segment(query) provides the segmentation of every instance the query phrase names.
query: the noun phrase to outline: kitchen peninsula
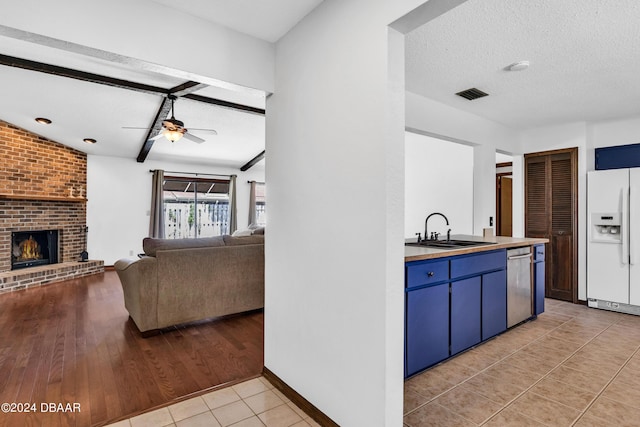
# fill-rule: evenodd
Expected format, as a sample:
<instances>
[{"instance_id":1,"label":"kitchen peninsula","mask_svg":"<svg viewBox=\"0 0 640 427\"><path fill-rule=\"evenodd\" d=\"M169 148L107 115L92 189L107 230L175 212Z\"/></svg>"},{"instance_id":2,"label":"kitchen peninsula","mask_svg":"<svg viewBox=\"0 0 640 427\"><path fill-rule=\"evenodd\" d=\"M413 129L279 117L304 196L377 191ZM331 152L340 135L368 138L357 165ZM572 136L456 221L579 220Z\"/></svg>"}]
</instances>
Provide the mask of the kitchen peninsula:
<instances>
[{"instance_id":1,"label":"kitchen peninsula","mask_svg":"<svg viewBox=\"0 0 640 427\"><path fill-rule=\"evenodd\" d=\"M407 240L405 247L405 378L410 376L478 344L544 311L544 300L545 244L549 240L540 238L485 237L460 235L452 236L451 240L423 241L419 245L414 238Z\"/></svg>"}]
</instances>

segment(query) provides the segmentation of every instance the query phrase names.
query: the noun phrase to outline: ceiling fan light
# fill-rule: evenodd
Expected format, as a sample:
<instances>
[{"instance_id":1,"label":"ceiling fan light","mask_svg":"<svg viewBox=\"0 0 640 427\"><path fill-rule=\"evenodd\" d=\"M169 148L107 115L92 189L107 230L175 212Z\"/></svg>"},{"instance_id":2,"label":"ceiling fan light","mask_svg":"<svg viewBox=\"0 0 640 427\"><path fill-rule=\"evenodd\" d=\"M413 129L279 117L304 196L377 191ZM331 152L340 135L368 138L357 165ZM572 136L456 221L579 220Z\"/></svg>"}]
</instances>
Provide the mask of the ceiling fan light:
<instances>
[{"instance_id":1,"label":"ceiling fan light","mask_svg":"<svg viewBox=\"0 0 640 427\"><path fill-rule=\"evenodd\" d=\"M176 130L172 130L166 129L163 131L163 135L170 141L175 142L182 138L183 135L181 131Z\"/></svg>"}]
</instances>

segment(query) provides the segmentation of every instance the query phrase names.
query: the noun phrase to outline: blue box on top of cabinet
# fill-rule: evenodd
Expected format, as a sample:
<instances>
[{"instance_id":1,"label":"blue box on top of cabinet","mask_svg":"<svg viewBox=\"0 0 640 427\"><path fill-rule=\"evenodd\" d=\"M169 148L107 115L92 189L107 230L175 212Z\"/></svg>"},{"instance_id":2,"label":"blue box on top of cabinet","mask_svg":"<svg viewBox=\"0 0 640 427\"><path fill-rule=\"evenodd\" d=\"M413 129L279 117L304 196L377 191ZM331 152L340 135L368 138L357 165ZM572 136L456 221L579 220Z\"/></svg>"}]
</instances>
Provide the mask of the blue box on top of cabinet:
<instances>
[{"instance_id":1,"label":"blue box on top of cabinet","mask_svg":"<svg viewBox=\"0 0 640 427\"><path fill-rule=\"evenodd\" d=\"M640 167L640 144L629 144L627 145L623 145L599 148L595 148L595 169L600 170L628 168Z\"/></svg>"}]
</instances>

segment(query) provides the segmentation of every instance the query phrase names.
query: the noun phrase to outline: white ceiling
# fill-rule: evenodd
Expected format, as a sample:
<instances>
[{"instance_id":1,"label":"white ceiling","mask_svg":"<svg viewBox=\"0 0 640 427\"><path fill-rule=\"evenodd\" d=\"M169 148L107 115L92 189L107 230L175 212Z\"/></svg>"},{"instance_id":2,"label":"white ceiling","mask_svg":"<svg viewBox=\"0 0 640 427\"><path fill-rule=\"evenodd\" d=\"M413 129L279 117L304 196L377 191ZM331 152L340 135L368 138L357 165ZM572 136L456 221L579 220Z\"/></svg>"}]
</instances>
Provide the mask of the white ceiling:
<instances>
[{"instance_id":1,"label":"white ceiling","mask_svg":"<svg viewBox=\"0 0 640 427\"><path fill-rule=\"evenodd\" d=\"M232 0L152 0L159 3L209 21L270 42L275 42L283 36L305 16L324 0Z\"/></svg>"},{"instance_id":2,"label":"white ceiling","mask_svg":"<svg viewBox=\"0 0 640 427\"><path fill-rule=\"evenodd\" d=\"M116 156L135 159L140 151L150 126L162 101L162 95L150 94L0 65L0 119L89 154ZM206 140L202 145L184 139L172 144L164 138L156 140L147 158L151 160L166 160L236 167L242 166L265 149L265 116L216 106L179 97L175 104L175 117L184 122L190 133ZM271 42L275 42L323 0L263 0L259 2L238 0L232 2L216 0L153 0L167 6ZM41 44L17 39L11 36L0 36L0 54L168 89L184 83L184 79L158 71L100 59L77 52L57 49ZM255 90L235 91L225 88L209 86L192 93L198 95L264 109L266 94ZM51 125L40 125L33 120L37 117L45 117L53 120ZM97 139L98 144L88 145L83 142L83 138ZM215 129L218 135L194 129ZM123 127L139 127L143 129L123 129Z\"/></svg>"},{"instance_id":3,"label":"white ceiling","mask_svg":"<svg viewBox=\"0 0 640 427\"><path fill-rule=\"evenodd\" d=\"M406 45L406 89L511 127L521 129L563 122L617 118L640 114L640 2L636 0L470 0L408 35ZM0 119L90 154L136 158L145 138L146 130L122 129L126 126L149 127L162 100L161 96L90 83L0 65ZM173 144L161 139L154 144L148 159L166 159L239 167L265 149L265 116L234 111L181 98L176 103L175 116L189 128L211 128L217 130L218 136L192 130L194 134L207 140L201 145L183 140ZM269 41L277 40L322 1L318 0L237 0L232 2L217 0L153 0ZM0 54L12 56L152 85L168 89L181 84L185 80L158 71L129 66L0 35ZM265 107L265 95L252 92L238 92L210 86L194 93L260 108ZM470 102L453 94L472 86L488 92L490 96ZM518 60L530 60L531 68L521 72L506 72L503 67ZM54 122L47 127L34 122L34 117L48 117ZM94 138L99 142L94 145L83 144L82 138Z\"/></svg>"},{"instance_id":4,"label":"white ceiling","mask_svg":"<svg viewBox=\"0 0 640 427\"><path fill-rule=\"evenodd\" d=\"M409 34L406 43L406 80L407 90L517 129L521 129L574 121L591 121L640 115L640 0L470 0ZM454 94L473 87L489 93L488 97L468 101ZM529 70L517 72L504 71L507 65L526 59L531 63Z\"/></svg>"}]
</instances>

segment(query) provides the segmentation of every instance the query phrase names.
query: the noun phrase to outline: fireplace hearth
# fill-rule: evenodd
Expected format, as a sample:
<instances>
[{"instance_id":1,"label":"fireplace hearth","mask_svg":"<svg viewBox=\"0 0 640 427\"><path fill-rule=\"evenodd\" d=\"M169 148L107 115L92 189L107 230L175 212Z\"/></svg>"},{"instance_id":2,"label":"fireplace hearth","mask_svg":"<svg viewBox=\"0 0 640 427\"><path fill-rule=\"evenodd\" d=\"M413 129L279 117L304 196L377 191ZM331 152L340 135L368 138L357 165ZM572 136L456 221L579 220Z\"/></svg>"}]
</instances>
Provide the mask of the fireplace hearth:
<instances>
[{"instance_id":1,"label":"fireplace hearth","mask_svg":"<svg viewBox=\"0 0 640 427\"><path fill-rule=\"evenodd\" d=\"M11 257L11 269L13 270L42 265L53 264L58 263L58 230L31 230L29 231L12 232Z\"/></svg>"}]
</instances>

